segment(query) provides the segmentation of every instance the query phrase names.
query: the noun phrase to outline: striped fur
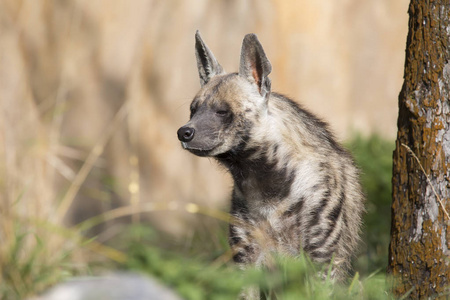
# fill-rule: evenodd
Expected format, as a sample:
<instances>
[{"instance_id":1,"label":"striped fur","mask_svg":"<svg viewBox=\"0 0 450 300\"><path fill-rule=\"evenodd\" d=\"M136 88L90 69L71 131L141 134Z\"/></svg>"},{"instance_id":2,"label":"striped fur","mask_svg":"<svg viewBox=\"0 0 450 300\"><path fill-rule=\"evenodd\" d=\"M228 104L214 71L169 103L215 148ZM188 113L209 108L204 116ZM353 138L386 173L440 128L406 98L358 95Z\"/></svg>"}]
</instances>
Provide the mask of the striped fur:
<instances>
[{"instance_id":1,"label":"striped fur","mask_svg":"<svg viewBox=\"0 0 450 300\"><path fill-rule=\"evenodd\" d=\"M358 244L363 203L358 171L349 153L336 142L325 123L287 97L272 92L268 76L272 68L259 42L255 35L247 35L243 42L239 72L226 74L197 32L196 37L196 53L202 88L191 103L191 120L177 132L184 148L199 156L214 157L229 170L234 180L231 209L231 213L237 221L231 224L229 240L234 256L234 261L242 266L250 265L263 266L270 264L270 257L273 252L295 257L303 249L315 262L326 263L333 261L333 277L339 281L344 279L351 265L351 259Z\"/></svg>"}]
</instances>

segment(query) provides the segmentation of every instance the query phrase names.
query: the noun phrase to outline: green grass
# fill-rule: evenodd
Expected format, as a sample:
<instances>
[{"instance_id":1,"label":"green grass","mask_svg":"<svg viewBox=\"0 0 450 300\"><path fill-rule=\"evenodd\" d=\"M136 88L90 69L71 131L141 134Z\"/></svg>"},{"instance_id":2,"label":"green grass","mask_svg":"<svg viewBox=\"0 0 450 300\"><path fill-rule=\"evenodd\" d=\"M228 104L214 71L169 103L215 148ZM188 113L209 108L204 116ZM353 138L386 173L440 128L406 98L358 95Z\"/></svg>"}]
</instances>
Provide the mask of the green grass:
<instances>
[{"instance_id":1,"label":"green grass","mask_svg":"<svg viewBox=\"0 0 450 300\"><path fill-rule=\"evenodd\" d=\"M298 258L274 257L274 262L269 271L265 270L251 269L244 271L239 270L230 263L216 263L218 258L213 253L208 260L204 254L201 259L175 251L172 247L164 248L154 241L154 235L150 238L142 239L140 234L134 237L132 233L136 233L136 226L127 231L129 261L122 267L128 270L133 270L149 274L175 290L184 298L193 300L208 299L235 299L244 290L253 286L259 286L269 300L273 295L278 299L388 299L385 283L385 277L383 272L377 272L363 278L357 273L349 280L348 284L338 285L334 284L328 279L316 278L319 271L327 275L328 270L327 266L319 266L311 262L307 257L302 255ZM226 249L222 249L222 255L226 255Z\"/></svg>"},{"instance_id":2,"label":"green grass","mask_svg":"<svg viewBox=\"0 0 450 300\"><path fill-rule=\"evenodd\" d=\"M1 248L0 255L0 299L10 300L19 299L24 299L29 296L42 291L49 286L77 274L77 268L73 263L72 250L67 247L63 247L54 252L48 243L48 234L43 234L42 230L37 230L27 224L15 222L12 229L8 234L12 233L12 238Z\"/></svg>"}]
</instances>

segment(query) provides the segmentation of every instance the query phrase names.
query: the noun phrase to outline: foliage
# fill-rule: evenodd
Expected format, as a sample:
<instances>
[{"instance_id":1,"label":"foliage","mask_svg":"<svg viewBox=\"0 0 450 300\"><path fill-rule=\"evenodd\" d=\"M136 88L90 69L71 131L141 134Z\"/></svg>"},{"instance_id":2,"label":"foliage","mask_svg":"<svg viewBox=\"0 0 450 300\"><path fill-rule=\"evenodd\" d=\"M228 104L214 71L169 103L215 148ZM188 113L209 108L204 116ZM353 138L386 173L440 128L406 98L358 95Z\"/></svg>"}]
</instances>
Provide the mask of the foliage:
<instances>
[{"instance_id":1,"label":"foliage","mask_svg":"<svg viewBox=\"0 0 450 300\"><path fill-rule=\"evenodd\" d=\"M364 191L367 199L366 206L367 213L364 218L363 225L363 233L364 251L358 260L357 267L362 273L368 274L380 269L385 270L388 260L388 249L390 238L391 212L391 197L392 159L392 155L394 148L394 143L383 139L377 135L373 135L367 138L357 135L347 144L361 170L361 179Z\"/></svg>"},{"instance_id":2,"label":"foliage","mask_svg":"<svg viewBox=\"0 0 450 300\"><path fill-rule=\"evenodd\" d=\"M242 291L259 285L267 300L276 296L276 299L384 299L388 298L385 286L385 279L383 273L372 274L361 281L358 273L355 274L348 284L342 285L335 284L329 279L327 266L323 267L318 266L311 262L306 256L302 255L295 259L283 257L274 257L270 269L250 269L243 272L228 264L218 264L208 260L193 259L186 255L169 249L163 249L151 242L154 237L143 240L139 238L133 242L129 242L129 261L122 267L147 273L160 280L175 290L186 299L235 299ZM130 233L135 232L136 228L131 227L126 235L132 241L135 237ZM319 278L319 274L325 274L325 278Z\"/></svg>"}]
</instances>

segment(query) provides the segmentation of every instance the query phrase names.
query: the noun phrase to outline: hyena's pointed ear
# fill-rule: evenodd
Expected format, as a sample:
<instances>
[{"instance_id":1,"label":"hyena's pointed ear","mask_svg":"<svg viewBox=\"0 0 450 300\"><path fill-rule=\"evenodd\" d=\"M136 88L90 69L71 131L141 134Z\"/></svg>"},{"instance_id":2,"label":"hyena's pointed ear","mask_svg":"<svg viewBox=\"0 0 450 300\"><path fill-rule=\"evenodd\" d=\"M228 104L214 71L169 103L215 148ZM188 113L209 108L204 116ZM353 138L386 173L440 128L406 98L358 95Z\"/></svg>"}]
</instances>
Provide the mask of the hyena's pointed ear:
<instances>
[{"instance_id":1,"label":"hyena's pointed ear","mask_svg":"<svg viewBox=\"0 0 450 300\"><path fill-rule=\"evenodd\" d=\"M198 30L197 29L195 36L195 51L201 86L204 86L213 76L223 74L224 72L223 68L218 62L211 51L203 41Z\"/></svg>"},{"instance_id":2,"label":"hyena's pointed ear","mask_svg":"<svg viewBox=\"0 0 450 300\"><path fill-rule=\"evenodd\" d=\"M257 86L260 93L264 98L270 93L271 87L270 79L267 77L270 73L272 69L271 65L265 54L263 48L255 34L247 34L244 39L242 46L240 62L239 75L240 75L246 78L251 82L254 82Z\"/></svg>"}]
</instances>

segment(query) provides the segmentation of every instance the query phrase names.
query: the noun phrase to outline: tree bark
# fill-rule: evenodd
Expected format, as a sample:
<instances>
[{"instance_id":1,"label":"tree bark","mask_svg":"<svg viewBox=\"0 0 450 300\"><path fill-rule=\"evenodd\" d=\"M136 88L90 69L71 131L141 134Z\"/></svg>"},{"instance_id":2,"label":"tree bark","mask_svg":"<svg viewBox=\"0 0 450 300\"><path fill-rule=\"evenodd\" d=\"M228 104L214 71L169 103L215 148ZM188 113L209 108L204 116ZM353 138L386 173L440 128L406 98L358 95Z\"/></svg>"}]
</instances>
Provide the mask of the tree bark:
<instances>
[{"instance_id":1,"label":"tree bark","mask_svg":"<svg viewBox=\"0 0 450 300\"><path fill-rule=\"evenodd\" d=\"M396 296L408 295L415 299L439 295L443 297L450 293L450 236L448 211L450 210L450 2L446 0L429 1L411 0L409 8L409 30L407 42L404 82L399 98L398 134L393 159L393 191L391 237L388 271L392 276L393 291Z\"/></svg>"}]
</instances>

